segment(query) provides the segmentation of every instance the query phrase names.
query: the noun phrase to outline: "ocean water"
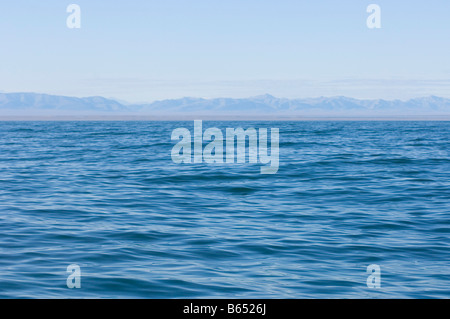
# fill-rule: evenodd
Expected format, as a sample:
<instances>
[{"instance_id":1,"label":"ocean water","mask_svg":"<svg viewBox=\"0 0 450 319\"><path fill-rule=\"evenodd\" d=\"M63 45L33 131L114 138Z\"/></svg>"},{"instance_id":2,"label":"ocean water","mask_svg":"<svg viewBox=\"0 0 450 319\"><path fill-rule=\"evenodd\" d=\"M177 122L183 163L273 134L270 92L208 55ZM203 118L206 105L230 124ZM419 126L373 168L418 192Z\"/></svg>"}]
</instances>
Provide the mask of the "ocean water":
<instances>
[{"instance_id":1,"label":"ocean water","mask_svg":"<svg viewBox=\"0 0 450 319\"><path fill-rule=\"evenodd\" d=\"M173 129L180 127L192 128L192 122L0 122L0 298L450 298L450 122L203 122L203 127L280 128L280 168L276 175L260 175L260 164L174 164L170 155L174 142L170 138ZM68 289L66 282L68 276L67 267L72 264L80 265L81 273L81 288ZM381 271L381 288L367 288L367 265L378 264Z\"/></svg>"}]
</instances>

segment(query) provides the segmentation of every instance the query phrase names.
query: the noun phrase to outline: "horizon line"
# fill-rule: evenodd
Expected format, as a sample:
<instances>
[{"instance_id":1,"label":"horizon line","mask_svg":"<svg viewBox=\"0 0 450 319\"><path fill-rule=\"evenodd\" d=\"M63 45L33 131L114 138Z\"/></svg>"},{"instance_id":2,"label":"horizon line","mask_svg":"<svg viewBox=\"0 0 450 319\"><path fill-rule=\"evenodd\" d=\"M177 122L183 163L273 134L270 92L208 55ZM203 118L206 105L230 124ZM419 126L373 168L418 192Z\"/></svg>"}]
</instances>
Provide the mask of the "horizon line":
<instances>
[{"instance_id":1,"label":"horizon line","mask_svg":"<svg viewBox=\"0 0 450 319\"><path fill-rule=\"evenodd\" d=\"M309 100L325 98L331 99L336 98L345 98L360 101L400 101L404 102L421 99L430 98L438 98L448 100L450 99L442 96L432 94L430 95L425 95L417 97L413 97L404 99L398 98L394 99L376 98L358 98L346 95L334 95L326 96L324 95L312 97L300 97L292 98L275 96L269 93L262 94L244 97L233 97L229 96L209 97L188 96L176 97L161 99L157 99L150 101L134 102L130 102L123 99L112 97L108 97L100 95L95 95L81 96L60 94L44 93L29 91L22 91L8 92L0 91L0 94L30 94L51 96L83 99L94 98L101 98L115 101L121 104L130 105L138 105L148 103L153 103L163 101L189 99L207 100L226 99L241 100L267 97L271 97L277 99L283 99L292 101L295 100Z\"/></svg>"}]
</instances>

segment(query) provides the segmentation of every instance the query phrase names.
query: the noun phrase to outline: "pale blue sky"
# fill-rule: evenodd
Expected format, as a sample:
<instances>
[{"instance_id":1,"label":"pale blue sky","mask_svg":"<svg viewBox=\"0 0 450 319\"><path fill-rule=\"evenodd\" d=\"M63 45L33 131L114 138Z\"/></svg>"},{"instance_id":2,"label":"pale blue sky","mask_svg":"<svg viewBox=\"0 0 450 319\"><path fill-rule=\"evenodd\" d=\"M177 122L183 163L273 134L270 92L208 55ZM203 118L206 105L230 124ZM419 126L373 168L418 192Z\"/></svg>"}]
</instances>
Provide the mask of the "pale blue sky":
<instances>
[{"instance_id":1,"label":"pale blue sky","mask_svg":"<svg viewBox=\"0 0 450 319\"><path fill-rule=\"evenodd\" d=\"M314 1L288 0L158 0L103 1L99 0L49 0L35 1L16 0L0 2L0 92L35 92L79 96L100 95L133 102L188 96L203 97L245 97L267 93L288 98L345 95L358 98L402 99L433 94L450 98L450 0L411 1L388 0L318 0ZM66 8L71 2L81 6L81 29L67 29L66 24ZM371 2L381 6L382 29L367 29L367 7Z\"/></svg>"}]
</instances>

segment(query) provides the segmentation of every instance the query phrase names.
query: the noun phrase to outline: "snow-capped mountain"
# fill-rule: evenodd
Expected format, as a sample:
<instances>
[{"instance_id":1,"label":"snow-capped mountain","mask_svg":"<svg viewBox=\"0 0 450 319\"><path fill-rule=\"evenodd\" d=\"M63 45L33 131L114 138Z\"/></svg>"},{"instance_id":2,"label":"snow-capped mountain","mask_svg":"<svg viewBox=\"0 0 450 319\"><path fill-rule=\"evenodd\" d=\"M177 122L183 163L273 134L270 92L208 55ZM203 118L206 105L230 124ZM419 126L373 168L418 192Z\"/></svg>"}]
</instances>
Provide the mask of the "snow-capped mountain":
<instances>
[{"instance_id":1,"label":"snow-capped mountain","mask_svg":"<svg viewBox=\"0 0 450 319\"><path fill-rule=\"evenodd\" d=\"M17 115L21 116L44 115L122 114L139 115L174 115L178 114L234 116L245 115L272 116L335 116L358 117L389 116L420 116L424 115L437 116L450 116L450 99L433 96L411 99L407 101L395 100L362 100L341 96L298 99L277 98L268 94L249 98L216 98L212 99L194 98L184 98L158 101L144 104L127 104L102 97L88 97L82 98L31 93L0 93L0 115Z\"/></svg>"}]
</instances>

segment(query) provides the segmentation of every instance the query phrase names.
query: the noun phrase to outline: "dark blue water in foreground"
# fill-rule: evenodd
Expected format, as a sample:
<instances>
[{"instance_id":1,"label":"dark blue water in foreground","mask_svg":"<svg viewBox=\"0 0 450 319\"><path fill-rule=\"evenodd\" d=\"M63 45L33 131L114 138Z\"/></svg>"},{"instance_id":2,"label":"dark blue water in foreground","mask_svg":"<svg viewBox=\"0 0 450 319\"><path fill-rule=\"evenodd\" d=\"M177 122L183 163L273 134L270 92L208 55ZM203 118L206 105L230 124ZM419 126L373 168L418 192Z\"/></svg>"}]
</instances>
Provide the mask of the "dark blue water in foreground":
<instances>
[{"instance_id":1,"label":"dark blue water in foreground","mask_svg":"<svg viewBox=\"0 0 450 319\"><path fill-rule=\"evenodd\" d=\"M194 128L191 122L0 122L0 297L65 298L83 297L166 298L450 298L450 122L203 122L203 128L214 127L278 127L280 131L280 167L277 175L260 175L260 164L174 164L169 156L174 143L170 140L172 129L179 127ZM67 266L71 264L79 264L82 273L80 289L67 289ZM368 289L366 267L377 263L381 268L381 289Z\"/></svg>"}]
</instances>

